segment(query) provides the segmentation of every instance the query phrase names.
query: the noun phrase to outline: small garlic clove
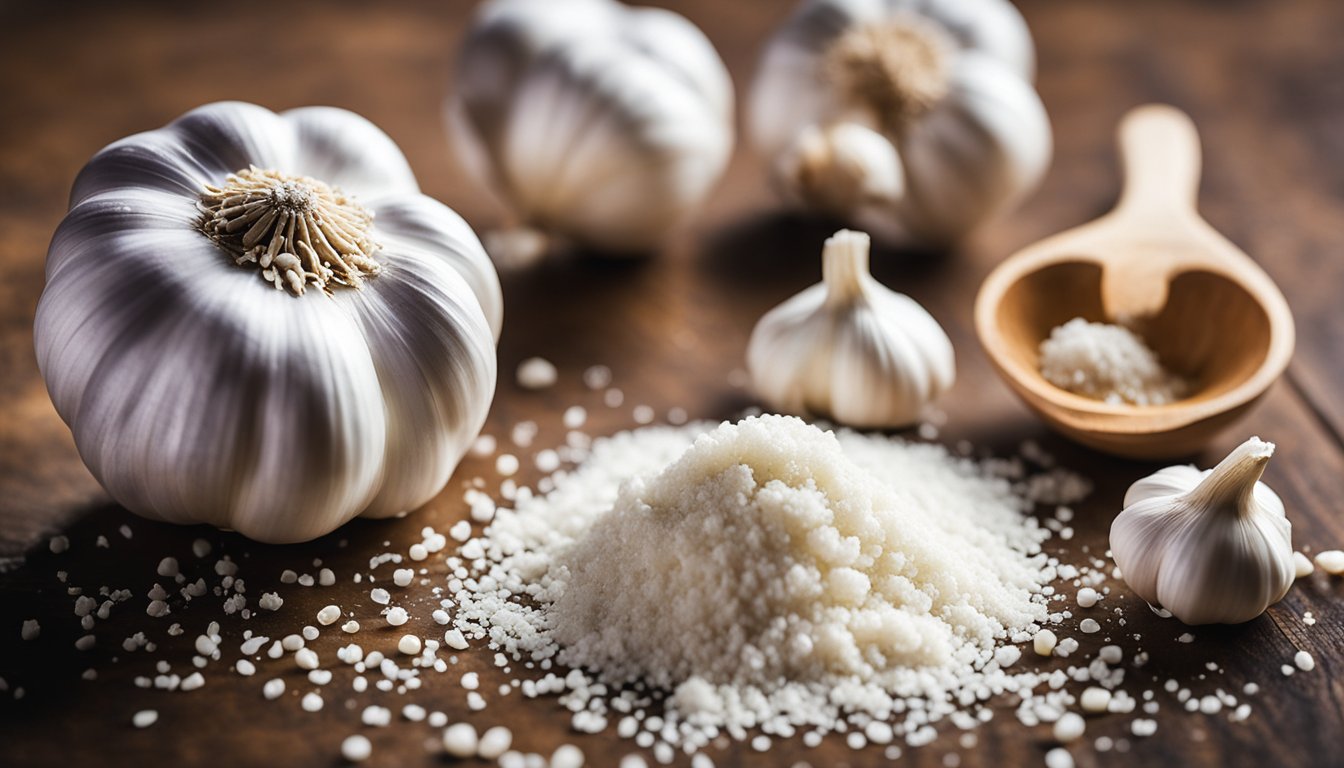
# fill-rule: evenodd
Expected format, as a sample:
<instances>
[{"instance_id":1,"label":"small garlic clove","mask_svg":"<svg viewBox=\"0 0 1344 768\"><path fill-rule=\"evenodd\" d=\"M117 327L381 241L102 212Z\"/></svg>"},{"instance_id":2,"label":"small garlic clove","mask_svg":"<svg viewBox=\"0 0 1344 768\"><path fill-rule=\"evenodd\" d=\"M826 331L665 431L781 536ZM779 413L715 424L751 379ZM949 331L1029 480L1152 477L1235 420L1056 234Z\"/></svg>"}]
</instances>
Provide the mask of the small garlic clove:
<instances>
[{"instance_id":1,"label":"small garlic clove","mask_svg":"<svg viewBox=\"0 0 1344 768\"><path fill-rule=\"evenodd\" d=\"M937 322L914 300L883 287L868 272L869 240L866 234L844 230L828 240L823 253L823 283L807 289L770 312L758 322L749 344L747 361L757 395L771 407L787 413L820 415L860 429L902 427L917 421L926 405L951 385L956 375L952 344Z\"/></svg>"},{"instance_id":2,"label":"small garlic clove","mask_svg":"<svg viewBox=\"0 0 1344 768\"><path fill-rule=\"evenodd\" d=\"M1131 589L1150 604L1159 606L1187 624L1240 623L1253 619L1284 596L1295 578L1290 526L1281 499L1259 480L1273 451L1273 445L1251 437L1212 470L1201 472L1189 467L1169 467L1135 483L1126 495L1127 506L1112 524L1110 540L1113 557Z\"/></svg>"}]
</instances>

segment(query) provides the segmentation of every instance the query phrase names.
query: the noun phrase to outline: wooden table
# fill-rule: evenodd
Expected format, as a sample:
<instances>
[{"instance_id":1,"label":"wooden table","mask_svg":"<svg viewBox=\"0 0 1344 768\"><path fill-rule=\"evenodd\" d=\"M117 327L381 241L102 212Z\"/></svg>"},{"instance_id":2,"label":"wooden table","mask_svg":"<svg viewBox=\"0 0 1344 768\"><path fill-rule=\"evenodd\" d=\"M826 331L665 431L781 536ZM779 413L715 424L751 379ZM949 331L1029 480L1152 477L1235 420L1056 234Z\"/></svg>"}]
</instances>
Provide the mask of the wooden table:
<instances>
[{"instance_id":1,"label":"wooden table","mask_svg":"<svg viewBox=\"0 0 1344 768\"><path fill-rule=\"evenodd\" d=\"M312 686L286 661L284 699L267 703L259 690L276 664L247 679L227 671L245 627L266 635L295 630L327 602L375 615L364 586L350 581L379 551L404 551L426 524L442 530L466 515L461 482L490 469L470 459L436 502L405 520L356 523L308 545L269 548L217 531L150 524L112 505L77 459L69 433L52 409L35 366L30 335L47 241L64 212L70 182L87 157L114 138L160 125L201 102L241 97L276 109L321 102L358 110L386 129L403 146L424 187L483 230L501 221L501 212L467 182L448 151L439 119L456 43L470 9L466 2L335 3L238 1L226 4L120 3L6 3L0 11L0 524L0 555L27 557L0 577L0 731L0 763L7 765L135 764L288 765L332 764L345 735L362 729L374 741L373 765L437 764L437 730L398 718L386 729L359 727L363 705L418 703L481 726L508 724L520 749L548 753L564 741L580 744L594 765L611 765L635 746L612 735L578 736L554 701L493 696L484 712L469 713L456 674L429 677L423 689L407 695L350 693L350 669L338 669L321 713L304 713L298 697ZM880 253L877 276L924 303L947 327L959 352L959 382L942 402L950 417L942 438L1007 452L1031 438L1097 482L1066 551L1100 553L1126 485L1153 467L1099 456L1048 434L993 375L971 332L971 304L979 282L996 261L1022 245L1100 214L1118 193L1113 127L1126 109L1154 99L1176 104L1193 114L1205 141L1204 213L1278 279L1296 312L1300 341L1291 369L1254 414L1196 460L1207 466L1243 437L1256 433L1280 445L1265 479L1286 499L1298 548L1344 547L1344 399L1340 398L1344 273L1344 46L1344 3L1126 1L1023 2L1039 47L1039 86L1055 125L1056 160L1042 188L1027 204L950 254ZM499 356L503 375L487 430L506 439L508 426L528 418L541 425L538 448L561 440L560 413L568 404L586 405L594 435L631 427L633 406L684 407L692 417L727 418L752 402L733 380L752 324L762 312L819 277L818 246L831 227L783 217L764 182L762 163L743 147L703 214L656 258L636 264L565 257L504 279L507 312ZM1149 666L1130 672L1129 685L1156 688L1162 705L1157 735L1099 755L1090 737L1127 738L1131 714L1089 719L1088 739L1074 750L1078 764L1339 765L1344 756L1344 582L1316 573L1264 617L1241 627L1195 630L1195 643L1176 643L1184 627L1150 616L1132 596L1116 594L1131 624L1078 639L1089 654L1108 636L1151 653ZM183 675L190 671L191 639L220 614L218 598L154 621L141 613L160 557L174 554L194 579L223 552L240 563L252 606L263 591L281 590L283 611L223 622L227 661L211 666L200 691L167 693L133 686L161 658ZM967 748L951 733L903 758L913 766L1039 764L1050 743L1047 727L1023 728L1007 703ZM787 4L768 0L688 0L673 4L709 32L744 90L764 38ZM853 752L836 739L811 752L793 740L762 756L739 744L711 754L722 765L877 764L881 750ZM1259 683L1248 723L1184 712L1156 683L1171 676L1201 693ZM80 631L68 587L131 589L136 596L97 628L93 651L73 648ZM560 385L537 393L519 390L511 373L521 359L540 353L559 365ZM626 402L609 409L579 383L582 370L593 363L611 366ZM316 573L316 557L339 574L337 586L305 588L278 582L284 568ZM505 679L478 648L455 669L480 671L488 694ZM1300 648L1315 655L1317 670L1285 677L1278 670ZM146 627L157 652L123 652L121 638ZM395 633L363 632L365 649L392 649ZM144 707L159 710L158 724L135 731L130 715ZM34 616L42 623L40 641L20 642L20 622ZM433 632L420 586L412 625ZM329 630L313 645L328 659L343 639ZM55 556L46 542L59 531L70 537L70 551ZM213 543L210 559L191 556L197 537ZM188 634L168 637L171 622L180 620Z\"/></svg>"}]
</instances>

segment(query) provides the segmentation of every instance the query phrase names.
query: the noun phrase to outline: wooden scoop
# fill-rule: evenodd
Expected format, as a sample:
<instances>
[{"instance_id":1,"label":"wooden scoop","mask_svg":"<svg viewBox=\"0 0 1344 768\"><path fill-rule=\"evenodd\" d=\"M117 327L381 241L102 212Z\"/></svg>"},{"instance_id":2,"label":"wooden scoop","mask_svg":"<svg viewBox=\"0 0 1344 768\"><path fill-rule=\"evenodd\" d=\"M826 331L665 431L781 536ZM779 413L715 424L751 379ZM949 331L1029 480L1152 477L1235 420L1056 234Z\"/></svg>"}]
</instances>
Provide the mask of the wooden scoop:
<instances>
[{"instance_id":1,"label":"wooden scoop","mask_svg":"<svg viewBox=\"0 0 1344 768\"><path fill-rule=\"evenodd\" d=\"M975 321L978 336L996 368L1019 396L1049 424L1076 441L1111 454L1146 459L1192 455L1222 429L1244 414L1286 368L1294 346L1294 323L1283 294L1262 269L1200 217L1195 209L1200 168L1200 143L1192 121L1176 108L1149 104L1132 110L1123 120L1118 135L1125 168L1125 187L1117 207L1100 219L1033 244L1003 261L984 281L976 302ZM1186 377L1193 386L1185 399L1162 406L1113 405L1068 392L1045 380L1039 370L1039 345L1053 329L1073 318L1124 323L1142 336L1167 368Z\"/></svg>"}]
</instances>

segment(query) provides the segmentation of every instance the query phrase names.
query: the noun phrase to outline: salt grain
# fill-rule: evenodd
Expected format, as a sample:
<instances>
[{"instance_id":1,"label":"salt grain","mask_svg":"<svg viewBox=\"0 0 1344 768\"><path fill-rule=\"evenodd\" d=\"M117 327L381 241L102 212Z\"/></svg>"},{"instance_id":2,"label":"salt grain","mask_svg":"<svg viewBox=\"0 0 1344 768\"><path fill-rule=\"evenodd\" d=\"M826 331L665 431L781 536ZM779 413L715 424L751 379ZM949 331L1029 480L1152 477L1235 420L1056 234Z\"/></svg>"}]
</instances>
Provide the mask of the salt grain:
<instances>
[{"instance_id":1,"label":"salt grain","mask_svg":"<svg viewBox=\"0 0 1344 768\"><path fill-rule=\"evenodd\" d=\"M1298 651L1294 657L1294 663L1299 670L1306 671L1312 671L1315 667L1315 661L1311 654L1306 651Z\"/></svg>"},{"instance_id":2,"label":"salt grain","mask_svg":"<svg viewBox=\"0 0 1344 768\"><path fill-rule=\"evenodd\" d=\"M1066 712L1055 723L1052 730L1055 739L1060 742L1065 743L1075 740L1084 734L1086 725L1082 717L1072 712Z\"/></svg>"},{"instance_id":3,"label":"salt grain","mask_svg":"<svg viewBox=\"0 0 1344 768\"><path fill-rule=\"evenodd\" d=\"M279 678L275 678L266 682L263 687L263 696L268 700L274 700L280 697L284 693L286 686L284 680Z\"/></svg>"},{"instance_id":4,"label":"salt grain","mask_svg":"<svg viewBox=\"0 0 1344 768\"><path fill-rule=\"evenodd\" d=\"M398 642L398 649L402 654L409 655L415 655L419 654L422 648L422 641L418 636L408 634L402 636Z\"/></svg>"},{"instance_id":5,"label":"salt grain","mask_svg":"<svg viewBox=\"0 0 1344 768\"><path fill-rule=\"evenodd\" d=\"M533 357L520 362L516 374L518 385L525 389L534 390L548 388L556 383L558 376L557 368L545 358Z\"/></svg>"},{"instance_id":6,"label":"salt grain","mask_svg":"<svg viewBox=\"0 0 1344 768\"><path fill-rule=\"evenodd\" d=\"M1065 749L1061 747L1057 747L1048 751L1045 756L1045 762L1046 768L1074 768L1075 764L1071 754Z\"/></svg>"},{"instance_id":7,"label":"salt grain","mask_svg":"<svg viewBox=\"0 0 1344 768\"><path fill-rule=\"evenodd\" d=\"M361 762L367 759L372 753L372 745L368 738L359 734L354 734L343 740L341 747L342 758L350 762Z\"/></svg>"},{"instance_id":8,"label":"salt grain","mask_svg":"<svg viewBox=\"0 0 1344 768\"><path fill-rule=\"evenodd\" d=\"M394 584L399 587L405 587L410 585L414 577L414 571L408 568L406 569L398 569L394 571L393 576Z\"/></svg>"},{"instance_id":9,"label":"salt grain","mask_svg":"<svg viewBox=\"0 0 1344 768\"><path fill-rule=\"evenodd\" d=\"M156 710L142 710L135 713L132 718L133 725L137 728L146 728L156 723L158 719L158 714Z\"/></svg>"},{"instance_id":10,"label":"salt grain","mask_svg":"<svg viewBox=\"0 0 1344 768\"><path fill-rule=\"evenodd\" d=\"M341 613L339 606L333 605L327 605L318 612L316 616L318 622L324 626L328 626L339 620Z\"/></svg>"},{"instance_id":11,"label":"salt grain","mask_svg":"<svg viewBox=\"0 0 1344 768\"><path fill-rule=\"evenodd\" d=\"M1093 589L1089 587L1084 587L1079 590L1076 596L1076 601L1079 606L1083 608L1092 608L1100 599L1100 595Z\"/></svg>"},{"instance_id":12,"label":"salt grain","mask_svg":"<svg viewBox=\"0 0 1344 768\"><path fill-rule=\"evenodd\" d=\"M1057 637L1054 632L1048 629L1041 629L1032 637L1033 648L1036 653L1041 656L1051 656L1057 644Z\"/></svg>"},{"instance_id":13,"label":"salt grain","mask_svg":"<svg viewBox=\"0 0 1344 768\"><path fill-rule=\"evenodd\" d=\"M497 726L488 729L480 737L477 748L477 754L482 758L488 760L495 760L511 747L513 734L509 728L501 726Z\"/></svg>"},{"instance_id":14,"label":"salt grain","mask_svg":"<svg viewBox=\"0 0 1344 768\"><path fill-rule=\"evenodd\" d=\"M442 737L443 746L448 755L463 759L475 757L478 745L478 737L475 728L467 723L457 723L445 728Z\"/></svg>"}]
</instances>

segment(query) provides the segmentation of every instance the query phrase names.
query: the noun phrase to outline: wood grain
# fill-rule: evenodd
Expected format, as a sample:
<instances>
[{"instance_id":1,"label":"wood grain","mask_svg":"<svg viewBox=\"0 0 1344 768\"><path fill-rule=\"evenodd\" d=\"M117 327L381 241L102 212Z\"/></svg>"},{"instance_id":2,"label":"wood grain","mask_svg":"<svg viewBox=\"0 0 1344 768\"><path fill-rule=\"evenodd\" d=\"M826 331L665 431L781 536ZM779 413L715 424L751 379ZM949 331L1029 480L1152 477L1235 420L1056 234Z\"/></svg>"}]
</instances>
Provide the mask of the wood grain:
<instances>
[{"instance_id":1,"label":"wood grain","mask_svg":"<svg viewBox=\"0 0 1344 768\"><path fill-rule=\"evenodd\" d=\"M112 505L79 463L68 432L50 407L32 359L31 328L47 241L64 211L70 181L92 152L118 137L160 125L201 102L241 97L276 109L320 102L354 109L381 125L404 148L426 191L456 208L482 231L501 221L501 211L464 178L448 152L439 119L456 41L471 7L465 1L178 4L131 0L114 4L41 3L0 5L0 478L0 557L26 553L26 565L0 575L0 673L11 689L0 695L0 762L6 765L135 764L329 765L343 737L360 729L374 741L373 765L435 764L433 729L398 719L388 729L359 728L361 707L415 702L482 726L508 724L520 749L547 753L563 742L579 743L593 765L611 765L635 747L611 735L578 736L554 701L491 695L485 712L469 713L457 673L479 670L487 694L507 679L480 648L462 654L454 671L407 695L350 693L350 670L337 669L322 713L303 713L298 697L310 688L297 669L283 672L290 689L279 702L264 702L259 689L272 670L245 679L212 664L203 689L185 694L140 690L132 682L164 659L180 674L190 670L190 639L221 613L214 596L156 622L141 614L160 557L174 555L192 577L207 574L221 552L239 562L251 601L278 588L287 601L281 613L222 621L230 661L244 628L263 634L288 632L329 602L374 618L366 585L349 581L377 552L405 550L426 524L442 530L466 515L460 488L469 477L492 475L487 461L469 460L440 498L404 521L359 522L303 547L266 547L223 532L150 524ZM1112 139L1118 118L1134 104L1165 100L1192 114L1204 138L1203 214L1279 281L1297 317L1300 343L1289 373L1249 418L1197 459L1207 465L1249 433L1280 444L1266 479L1286 499L1298 546L1344 546L1344 402L1340 398L1344 318L1337 295L1344 278L1338 243L1344 228L1344 5L1334 2L1028 1L1021 4L1039 42L1039 86L1057 132L1055 166L1035 197L952 254L880 253L874 259L877 277L924 302L949 330L959 353L959 382L943 401L950 418L943 437L1003 453L1032 438L1096 481L1096 492L1080 509L1067 556L1101 553L1125 486L1153 466L1109 459L1049 435L993 374L972 333L971 304L979 283L998 260L1028 243L1095 217L1113 203L1120 187ZM509 425L529 418L540 425L537 447L563 440L559 414L571 403L590 408L589 432L603 434L632 426L633 406L684 407L692 417L723 418L752 403L733 377L758 314L819 278L819 245L831 226L782 216L764 183L761 162L743 146L703 214L648 262L614 262L573 254L504 278L507 318L499 352L503 376L488 430L504 439ZM1151 654L1147 666L1129 671L1130 686L1154 689L1162 707L1156 736L1127 739L1128 752L1074 749L1078 764L1332 765L1344 746L1344 581L1316 574L1260 619L1242 627L1194 630L1196 643L1177 643L1184 627L1154 617L1121 591L1102 604L1125 608L1126 627L1106 612L1102 633L1077 636L1085 653L1109 640ZM744 92L763 40L789 4L775 0L684 0L673 5L707 30ZM901 761L921 766L1041 764L1049 729L1020 727L1004 700L970 744L949 733ZM794 740L762 756L739 744L712 753L721 765L870 765L884 762L878 749L854 752L835 739L812 751ZM1171 677L1203 694L1259 683L1249 722L1185 713L1160 684ZM96 628L97 647L78 653L70 587L103 587L130 589L136 597ZM557 363L562 382L538 393L519 390L508 372L533 353ZM612 409L579 382L582 369L597 362L611 366L626 400ZM317 558L342 577L329 589L280 585L283 568L314 571ZM1130 716L1090 718L1087 735L1126 738ZM1278 670L1301 647L1316 656L1317 671L1285 677ZM122 651L121 638L148 625L156 653ZM365 650L392 650L399 631L361 632ZM416 589L413 626L431 633L424 587ZM157 726L134 731L129 716L142 707L161 712ZM38 642L19 641L20 622L35 616L44 628ZM343 639L328 631L312 645L329 661ZM53 556L45 543L56 530L70 536L71 551ZM214 555L197 561L190 546L197 537L213 542ZM166 636L171 621L183 623L184 638Z\"/></svg>"}]
</instances>

